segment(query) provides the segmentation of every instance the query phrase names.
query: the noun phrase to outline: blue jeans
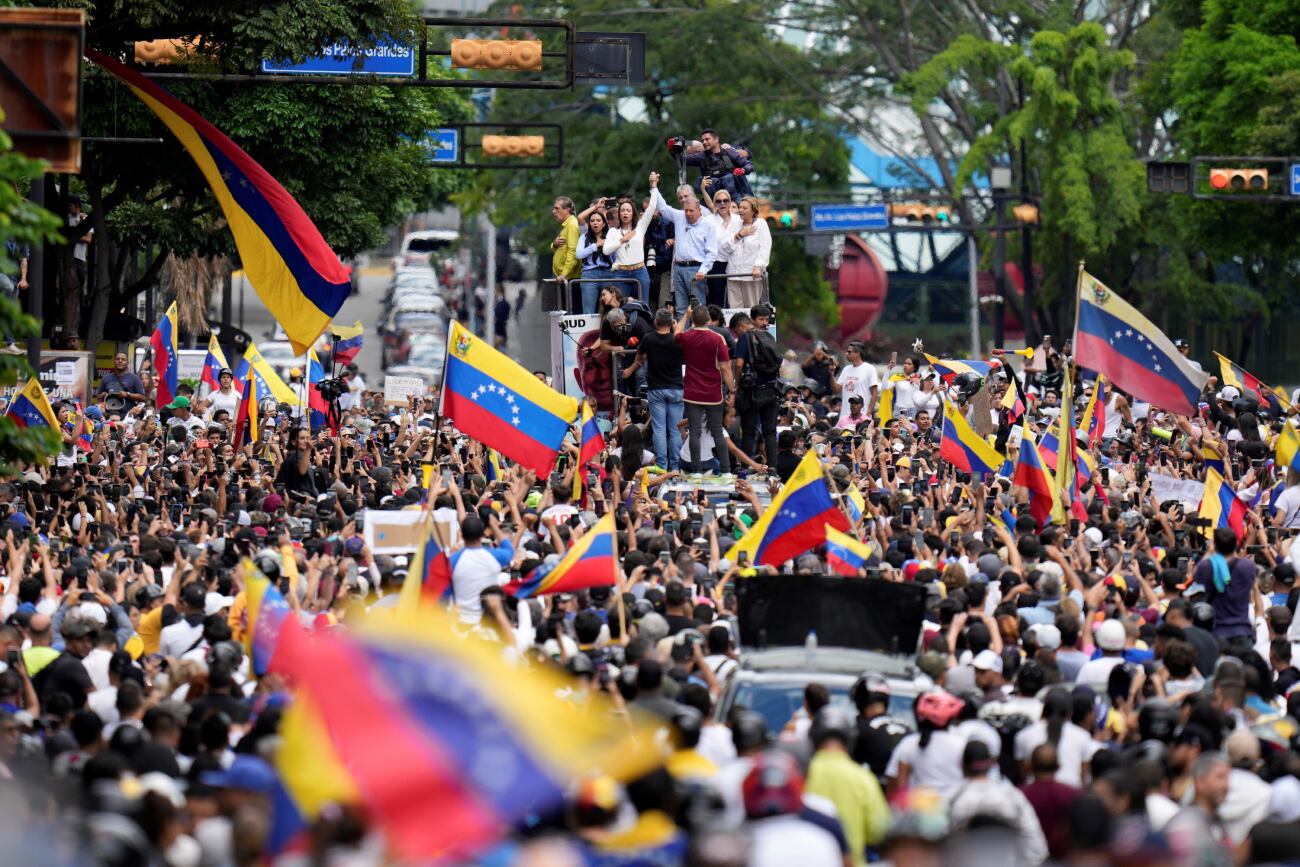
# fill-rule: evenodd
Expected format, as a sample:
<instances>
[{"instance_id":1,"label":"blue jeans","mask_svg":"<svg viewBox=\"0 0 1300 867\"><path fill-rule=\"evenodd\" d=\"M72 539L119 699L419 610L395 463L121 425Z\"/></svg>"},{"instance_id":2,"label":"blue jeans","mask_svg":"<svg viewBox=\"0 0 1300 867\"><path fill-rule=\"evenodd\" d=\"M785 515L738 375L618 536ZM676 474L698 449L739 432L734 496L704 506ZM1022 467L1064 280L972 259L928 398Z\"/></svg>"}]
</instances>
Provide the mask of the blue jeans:
<instances>
[{"instance_id":1,"label":"blue jeans","mask_svg":"<svg viewBox=\"0 0 1300 867\"><path fill-rule=\"evenodd\" d=\"M626 279L625 283L617 284L626 298L640 298L653 312L655 308L650 297L650 275L646 268L643 266L635 270L613 270L613 276Z\"/></svg>"},{"instance_id":2,"label":"blue jeans","mask_svg":"<svg viewBox=\"0 0 1300 867\"><path fill-rule=\"evenodd\" d=\"M583 269L581 276L581 291L583 308L582 313L589 314L597 312L600 289L613 284L605 283L592 283L584 282L590 279L601 279L613 277L613 270L601 268Z\"/></svg>"},{"instance_id":3,"label":"blue jeans","mask_svg":"<svg viewBox=\"0 0 1300 867\"><path fill-rule=\"evenodd\" d=\"M679 425L684 413L683 389L651 389L648 393L648 400L652 429L653 448L657 465L668 470L676 470L680 468L681 435Z\"/></svg>"},{"instance_id":4,"label":"blue jeans","mask_svg":"<svg viewBox=\"0 0 1300 867\"><path fill-rule=\"evenodd\" d=\"M699 266L674 265L672 269L672 284L675 310L679 318L689 306L688 296L693 293L700 304L705 304L706 280L695 281L694 277L699 271Z\"/></svg>"}]
</instances>

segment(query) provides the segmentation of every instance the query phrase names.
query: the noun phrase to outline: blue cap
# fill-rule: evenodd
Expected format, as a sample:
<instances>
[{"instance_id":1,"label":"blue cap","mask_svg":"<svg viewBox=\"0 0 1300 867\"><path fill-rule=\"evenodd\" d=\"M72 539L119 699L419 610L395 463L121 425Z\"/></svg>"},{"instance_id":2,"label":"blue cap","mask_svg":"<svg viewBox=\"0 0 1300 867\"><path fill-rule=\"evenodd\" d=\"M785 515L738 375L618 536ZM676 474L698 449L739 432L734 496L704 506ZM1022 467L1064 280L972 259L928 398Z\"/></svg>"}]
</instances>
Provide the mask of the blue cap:
<instances>
[{"instance_id":1,"label":"blue cap","mask_svg":"<svg viewBox=\"0 0 1300 867\"><path fill-rule=\"evenodd\" d=\"M211 787L218 788L240 789L269 794L274 792L277 784L276 774L270 764L260 757L240 754L235 756L229 768L223 771L208 771L200 774L200 782Z\"/></svg>"},{"instance_id":2,"label":"blue cap","mask_svg":"<svg viewBox=\"0 0 1300 867\"><path fill-rule=\"evenodd\" d=\"M84 415L95 420L102 420L103 416L101 408L97 405L91 404L86 407L84 411Z\"/></svg>"},{"instance_id":3,"label":"blue cap","mask_svg":"<svg viewBox=\"0 0 1300 867\"><path fill-rule=\"evenodd\" d=\"M9 516L9 523L28 530L31 526L30 518L23 512L16 512Z\"/></svg>"}]
</instances>

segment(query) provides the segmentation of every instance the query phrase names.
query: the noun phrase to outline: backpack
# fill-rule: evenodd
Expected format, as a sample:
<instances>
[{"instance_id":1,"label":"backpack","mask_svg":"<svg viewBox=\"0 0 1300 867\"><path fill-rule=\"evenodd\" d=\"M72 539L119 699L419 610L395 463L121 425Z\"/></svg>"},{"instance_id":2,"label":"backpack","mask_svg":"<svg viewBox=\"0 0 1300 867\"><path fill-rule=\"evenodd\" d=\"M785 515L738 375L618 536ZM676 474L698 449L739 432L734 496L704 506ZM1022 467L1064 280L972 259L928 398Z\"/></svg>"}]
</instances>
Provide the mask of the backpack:
<instances>
[{"instance_id":1,"label":"backpack","mask_svg":"<svg viewBox=\"0 0 1300 867\"><path fill-rule=\"evenodd\" d=\"M769 332L755 328L749 332L749 364L755 374L764 378L777 376L780 370L781 358L775 340Z\"/></svg>"},{"instance_id":2,"label":"backpack","mask_svg":"<svg viewBox=\"0 0 1300 867\"><path fill-rule=\"evenodd\" d=\"M644 302L638 299L629 297L624 299L622 309L627 317L629 325L635 324L638 318L644 319L649 328L653 330L654 324L654 314Z\"/></svg>"}]
</instances>

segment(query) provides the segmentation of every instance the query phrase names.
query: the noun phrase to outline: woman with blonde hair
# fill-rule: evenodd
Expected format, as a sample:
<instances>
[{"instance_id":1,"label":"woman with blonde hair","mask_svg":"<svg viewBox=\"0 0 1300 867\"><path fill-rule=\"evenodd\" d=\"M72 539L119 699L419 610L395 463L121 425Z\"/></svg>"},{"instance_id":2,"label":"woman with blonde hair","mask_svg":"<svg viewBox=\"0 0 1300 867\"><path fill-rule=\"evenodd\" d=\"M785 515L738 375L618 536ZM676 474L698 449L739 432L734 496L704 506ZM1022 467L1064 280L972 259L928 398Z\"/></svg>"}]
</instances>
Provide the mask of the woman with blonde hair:
<instances>
[{"instance_id":1,"label":"woman with blonde hair","mask_svg":"<svg viewBox=\"0 0 1300 867\"><path fill-rule=\"evenodd\" d=\"M727 257L727 274L749 274L745 277L732 277L727 279L727 306L734 308L750 308L762 302L772 244L770 231L765 220L759 218L757 202L752 198L744 198L739 205L740 228L734 232L727 230L720 239L720 255Z\"/></svg>"}]
</instances>

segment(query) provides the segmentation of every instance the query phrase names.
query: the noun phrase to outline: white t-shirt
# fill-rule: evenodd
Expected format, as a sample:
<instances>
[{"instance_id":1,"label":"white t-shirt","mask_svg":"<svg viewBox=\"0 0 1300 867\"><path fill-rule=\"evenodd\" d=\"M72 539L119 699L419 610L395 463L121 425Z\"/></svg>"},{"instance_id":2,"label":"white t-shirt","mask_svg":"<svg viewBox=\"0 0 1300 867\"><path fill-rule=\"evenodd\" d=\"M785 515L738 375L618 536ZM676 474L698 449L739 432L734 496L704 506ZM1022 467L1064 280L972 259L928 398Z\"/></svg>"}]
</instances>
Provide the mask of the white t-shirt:
<instances>
[{"instance_id":1,"label":"white t-shirt","mask_svg":"<svg viewBox=\"0 0 1300 867\"><path fill-rule=\"evenodd\" d=\"M189 418L183 420L174 415L169 418L168 425L169 429L176 427L185 427L188 436L193 437L196 431L202 430L206 430L206 422L201 418L191 413Z\"/></svg>"},{"instance_id":2,"label":"white t-shirt","mask_svg":"<svg viewBox=\"0 0 1300 867\"><path fill-rule=\"evenodd\" d=\"M109 686L109 664L113 655L112 651L102 648L94 648L81 660L89 675L95 690L106 690Z\"/></svg>"},{"instance_id":3,"label":"white t-shirt","mask_svg":"<svg viewBox=\"0 0 1300 867\"><path fill-rule=\"evenodd\" d=\"M713 458L715 444L711 433L706 426L701 430L700 441L700 451L701 461L707 461ZM679 455L681 459L689 462L691 458L688 436L683 436ZM722 431L724 438L730 439L725 427Z\"/></svg>"},{"instance_id":4,"label":"white t-shirt","mask_svg":"<svg viewBox=\"0 0 1300 867\"><path fill-rule=\"evenodd\" d=\"M218 410L226 410L229 414L229 419L233 421L237 416L241 397L232 389L228 395L219 390L212 391L207 397L210 404L205 414L205 418L210 421Z\"/></svg>"},{"instance_id":5,"label":"white t-shirt","mask_svg":"<svg viewBox=\"0 0 1300 867\"><path fill-rule=\"evenodd\" d=\"M117 723L120 718L116 705L118 687L112 686L96 689L87 695L87 708L95 712L101 719L106 726Z\"/></svg>"},{"instance_id":6,"label":"white t-shirt","mask_svg":"<svg viewBox=\"0 0 1300 867\"><path fill-rule=\"evenodd\" d=\"M1291 528L1300 527L1300 485L1285 488L1276 501L1275 506L1278 514L1282 515L1280 527Z\"/></svg>"},{"instance_id":7,"label":"white t-shirt","mask_svg":"<svg viewBox=\"0 0 1300 867\"><path fill-rule=\"evenodd\" d=\"M1123 658L1118 656L1114 657L1103 656L1089 661L1083 665L1075 679L1075 683L1092 687L1097 693L1102 695L1106 693L1112 669L1124 662Z\"/></svg>"},{"instance_id":8,"label":"white t-shirt","mask_svg":"<svg viewBox=\"0 0 1300 867\"><path fill-rule=\"evenodd\" d=\"M841 369L837 379L842 389L841 393L842 405L846 405L850 398L855 395L862 397L865 407L870 409L872 405L871 389L879 386L880 380L879 375L874 365L865 362L855 365L848 365Z\"/></svg>"},{"instance_id":9,"label":"white t-shirt","mask_svg":"<svg viewBox=\"0 0 1300 867\"><path fill-rule=\"evenodd\" d=\"M191 624L183 617L177 621L163 628L160 634L160 651L164 656L177 659L193 648L196 642L201 639L203 632L203 623Z\"/></svg>"},{"instance_id":10,"label":"white t-shirt","mask_svg":"<svg viewBox=\"0 0 1300 867\"><path fill-rule=\"evenodd\" d=\"M1099 747L1085 730L1067 721L1063 727L1057 747L1059 768L1054 781L1078 787L1082 785L1082 765L1090 760ZM1047 721L1041 721L1019 731L1015 737L1015 758L1021 762L1028 761L1034 749L1047 742Z\"/></svg>"},{"instance_id":11,"label":"white t-shirt","mask_svg":"<svg viewBox=\"0 0 1300 867\"><path fill-rule=\"evenodd\" d=\"M920 744L920 735L915 733L905 736L895 748L886 770L886 778L897 779L900 764L905 762L910 770L908 784L911 788L921 786L935 789L946 799L964 782L962 770L962 757L967 741L962 734L947 730L932 731L927 747L922 751Z\"/></svg>"},{"instance_id":12,"label":"white t-shirt","mask_svg":"<svg viewBox=\"0 0 1300 867\"><path fill-rule=\"evenodd\" d=\"M486 587L499 585L503 566L489 550L481 547L463 549L456 554L452 577L455 598L461 623L478 623L482 613L480 594Z\"/></svg>"}]
</instances>

